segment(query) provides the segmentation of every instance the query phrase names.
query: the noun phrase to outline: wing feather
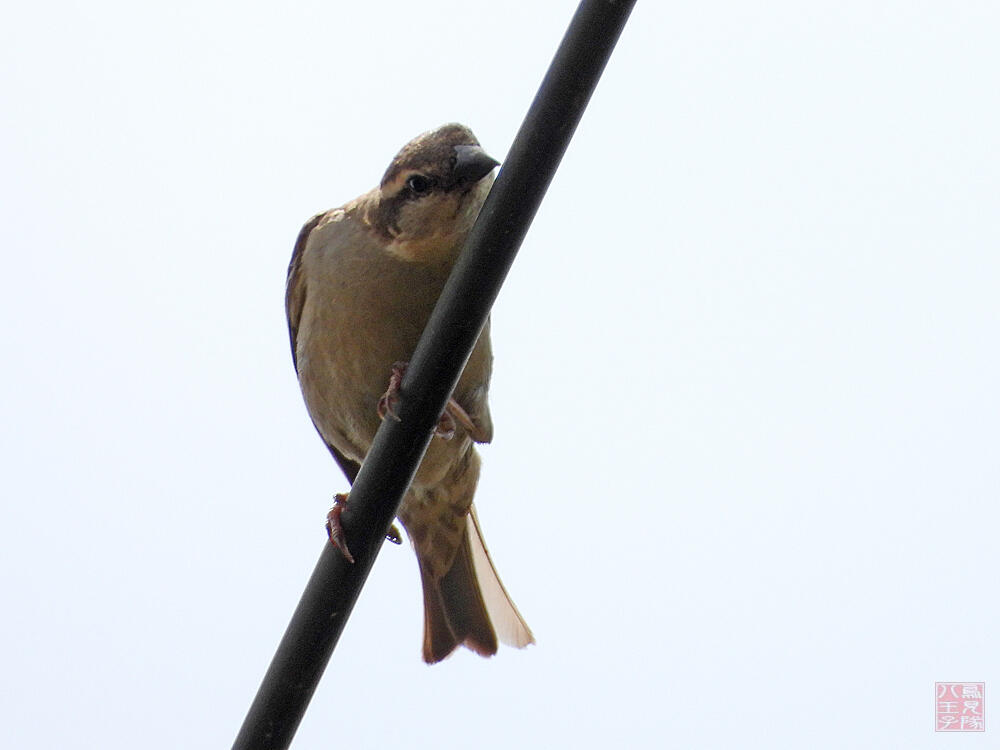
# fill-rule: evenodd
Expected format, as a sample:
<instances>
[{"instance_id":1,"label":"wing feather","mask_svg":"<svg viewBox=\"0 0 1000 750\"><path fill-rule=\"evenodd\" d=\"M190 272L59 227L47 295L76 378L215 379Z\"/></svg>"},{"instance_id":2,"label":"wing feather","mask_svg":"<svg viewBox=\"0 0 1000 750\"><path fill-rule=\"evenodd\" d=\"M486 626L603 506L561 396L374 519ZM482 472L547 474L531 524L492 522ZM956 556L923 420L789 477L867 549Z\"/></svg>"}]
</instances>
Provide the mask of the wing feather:
<instances>
[{"instance_id":1,"label":"wing feather","mask_svg":"<svg viewBox=\"0 0 1000 750\"><path fill-rule=\"evenodd\" d=\"M293 363L298 374L297 357L297 338L299 326L308 291L305 275L302 271L302 258L312 232L329 212L322 212L312 217L302 228L297 238L287 272L286 291L286 310ZM360 464L350 459L328 442L324 441L335 460L352 484L360 469Z\"/></svg>"},{"instance_id":2,"label":"wing feather","mask_svg":"<svg viewBox=\"0 0 1000 750\"><path fill-rule=\"evenodd\" d=\"M297 238L287 272L286 289L286 314L288 323L293 363L297 371L297 334L307 292L305 276L302 272L302 257L311 233L327 213L323 212L312 217L302 228Z\"/></svg>"}]
</instances>

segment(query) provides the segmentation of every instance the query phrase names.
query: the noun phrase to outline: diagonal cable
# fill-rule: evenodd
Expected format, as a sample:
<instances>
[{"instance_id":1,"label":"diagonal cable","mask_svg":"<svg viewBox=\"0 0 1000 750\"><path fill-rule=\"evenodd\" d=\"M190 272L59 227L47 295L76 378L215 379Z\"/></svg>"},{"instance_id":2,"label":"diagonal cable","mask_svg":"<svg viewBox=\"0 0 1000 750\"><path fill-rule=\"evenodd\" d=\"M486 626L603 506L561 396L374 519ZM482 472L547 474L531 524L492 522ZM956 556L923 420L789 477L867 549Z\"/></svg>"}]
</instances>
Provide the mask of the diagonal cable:
<instances>
[{"instance_id":1,"label":"diagonal cable","mask_svg":"<svg viewBox=\"0 0 1000 750\"><path fill-rule=\"evenodd\" d=\"M327 542L233 745L234 750L282 750L290 744L394 518L400 502L426 450L434 428L472 350L509 269L633 7L635 0L583 0L577 9L473 229L425 329L401 385L400 421L384 420L350 492L350 504L341 519L355 559L353 566Z\"/></svg>"}]
</instances>

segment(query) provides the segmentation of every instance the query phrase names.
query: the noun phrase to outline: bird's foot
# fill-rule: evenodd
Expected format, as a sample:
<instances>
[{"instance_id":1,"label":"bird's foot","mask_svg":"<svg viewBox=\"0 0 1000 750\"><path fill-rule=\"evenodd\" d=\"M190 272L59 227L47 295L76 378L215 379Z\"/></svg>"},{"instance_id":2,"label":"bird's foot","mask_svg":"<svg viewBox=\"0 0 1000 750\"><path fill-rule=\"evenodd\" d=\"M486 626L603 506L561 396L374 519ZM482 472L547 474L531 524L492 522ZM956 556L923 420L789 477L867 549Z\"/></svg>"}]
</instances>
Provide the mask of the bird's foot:
<instances>
[{"instance_id":1,"label":"bird's foot","mask_svg":"<svg viewBox=\"0 0 1000 750\"><path fill-rule=\"evenodd\" d=\"M454 433L454 426L456 422L463 427L470 437L476 442L486 442L488 438L487 434L483 432L461 405L454 398L450 398L447 404L438 426L439 431L447 418L450 422L452 427L452 437Z\"/></svg>"},{"instance_id":2,"label":"bird's foot","mask_svg":"<svg viewBox=\"0 0 1000 750\"><path fill-rule=\"evenodd\" d=\"M434 435L444 440L450 440L454 437L456 430L456 421L451 415L446 407L445 411L441 415L438 422L435 427Z\"/></svg>"},{"instance_id":3,"label":"bird's foot","mask_svg":"<svg viewBox=\"0 0 1000 750\"><path fill-rule=\"evenodd\" d=\"M388 388L378 401L377 408L377 415L383 420L388 416L397 422L401 420L396 412L396 406L398 403L401 383L408 366L408 362L395 362L392 367Z\"/></svg>"},{"instance_id":4,"label":"bird's foot","mask_svg":"<svg viewBox=\"0 0 1000 750\"><path fill-rule=\"evenodd\" d=\"M338 493L334 495L334 503L327 515L326 527L330 541L344 556L350 563L354 564L354 559L348 548L344 531L341 523L340 518L347 504L349 496L348 493Z\"/></svg>"},{"instance_id":5,"label":"bird's foot","mask_svg":"<svg viewBox=\"0 0 1000 750\"><path fill-rule=\"evenodd\" d=\"M346 507L349 497L349 493L336 493L334 497L334 503L327 515L326 527L331 543L339 550L350 563L354 563L354 559L347 546L345 534L340 519L341 515ZM385 539L399 546L402 542L402 536L396 525L392 524Z\"/></svg>"},{"instance_id":6,"label":"bird's foot","mask_svg":"<svg viewBox=\"0 0 1000 750\"><path fill-rule=\"evenodd\" d=\"M434 435L448 441L454 437L458 424L468 431L474 438L481 433L465 410L452 398L450 399L435 428ZM396 421L401 421L395 409L399 401L400 387L408 366L408 362L395 362L392 367L388 388L379 400L377 406L377 415L384 420L387 416Z\"/></svg>"}]
</instances>

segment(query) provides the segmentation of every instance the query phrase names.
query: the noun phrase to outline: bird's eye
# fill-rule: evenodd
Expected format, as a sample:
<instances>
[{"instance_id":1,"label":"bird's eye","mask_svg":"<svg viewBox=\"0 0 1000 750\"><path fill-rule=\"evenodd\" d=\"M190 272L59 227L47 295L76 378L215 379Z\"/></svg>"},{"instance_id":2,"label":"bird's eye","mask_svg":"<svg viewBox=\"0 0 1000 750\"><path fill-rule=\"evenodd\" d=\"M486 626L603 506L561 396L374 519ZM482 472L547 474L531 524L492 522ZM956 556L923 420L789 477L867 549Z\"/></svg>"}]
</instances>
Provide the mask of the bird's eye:
<instances>
[{"instance_id":1,"label":"bird's eye","mask_svg":"<svg viewBox=\"0 0 1000 750\"><path fill-rule=\"evenodd\" d=\"M431 190L434 184L432 179L423 175L415 174L407 178L406 185L414 195L421 195L425 194Z\"/></svg>"}]
</instances>

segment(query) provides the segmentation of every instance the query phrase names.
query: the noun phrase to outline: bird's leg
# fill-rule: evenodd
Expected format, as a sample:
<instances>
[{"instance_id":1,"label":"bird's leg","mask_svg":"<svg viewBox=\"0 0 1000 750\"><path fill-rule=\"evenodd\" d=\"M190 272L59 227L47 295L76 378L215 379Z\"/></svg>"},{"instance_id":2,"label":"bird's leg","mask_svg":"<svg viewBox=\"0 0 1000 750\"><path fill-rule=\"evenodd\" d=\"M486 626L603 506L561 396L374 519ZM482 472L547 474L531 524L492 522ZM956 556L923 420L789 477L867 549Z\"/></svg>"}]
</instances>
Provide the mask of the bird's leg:
<instances>
[{"instance_id":1,"label":"bird's leg","mask_svg":"<svg viewBox=\"0 0 1000 750\"><path fill-rule=\"evenodd\" d=\"M451 397L435 428L435 435L446 440L452 439L456 431L456 423L465 428L474 440L483 435L476 426L465 410ZM400 419L396 411L396 406L398 402L401 383L408 366L408 362L397 362L393 364L388 387L377 404L377 414L383 420L388 416L396 421Z\"/></svg>"},{"instance_id":2,"label":"bird's leg","mask_svg":"<svg viewBox=\"0 0 1000 750\"><path fill-rule=\"evenodd\" d=\"M434 431L434 435L444 440L450 440L454 437L456 430L456 424L455 420L446 408L440 417Z\"/></svg>"},{"instance_id":3,"label":"bird's leg","mask_svg":"<svg viewBox=\"0 0 1000 750\"><path fill-rule=\"evenodd\" d=\"M477 426L473 420L460 404L453 398L450 398L442 415L441 422L448 416L452 421L453 426L455 421L462 426L473 440L480 443L485 442L488 436Z\"/></svg>"},{"instance_id":4,"label":"bird's leg","mask_svg":"<svg viewBox=\"0 0 1000 750\"><path fill-rule=\"evenodd\" d=\"M396 405L398 402L401 383L404 375L408 366L408 362L395 362L392 366L391 374L388 387L386 391L379 400L377 406L377 415L383 420L388 416L397 422L401 420L395 410Z\"/></svg>"},{"instance_id":5,"label":"bird's leg","mask_svg":"<svg viewBox=\"0 0 1000 750\"><path fill-rule=\"evenodd\" d=\"M334 497L334 503L327 516L326 528L331 542L336 548L340 550L346 559L353 564L355 561L347 546L345 534L340 519L349 499L349 493L336 493ZM402 544L402 536L395 524L392 524L386 536L387 540L397 545Z\"/></svg>"},{"instance_id":6,"label":"bird's leg","mask_svg":"<svg viewBox=\"0 0 1000 750\"><path fill-rule=\"evenodd\" d=\"M330 541L335 547L341 551L344 556L350 563L354 564L354 559L348 548L344 531L341 523L340 518L347 504L349 496L348 493L338 493L334 495L334 503L327 515L326 527Z\"/></svg>"}]
</instances>

